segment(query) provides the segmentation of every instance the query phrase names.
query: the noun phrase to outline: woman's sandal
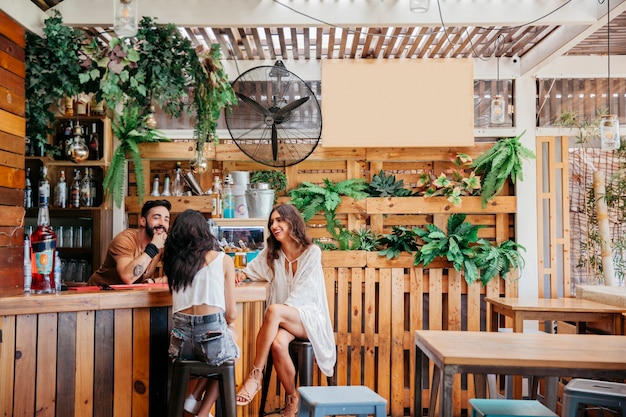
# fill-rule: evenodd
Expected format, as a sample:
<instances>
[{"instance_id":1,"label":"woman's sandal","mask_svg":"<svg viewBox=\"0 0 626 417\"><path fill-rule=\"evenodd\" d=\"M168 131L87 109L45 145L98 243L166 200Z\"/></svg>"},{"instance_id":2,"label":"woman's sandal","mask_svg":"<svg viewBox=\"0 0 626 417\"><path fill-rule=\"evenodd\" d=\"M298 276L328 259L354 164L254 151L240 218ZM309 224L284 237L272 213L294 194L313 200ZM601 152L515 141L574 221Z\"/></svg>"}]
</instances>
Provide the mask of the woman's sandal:
<instances>
[{"instance_id":1,"label":"woman's sandal","mask_svg":"<svg viewBox=\"0 0 626 417\"><path fill-rule=\"evenodd\" d=\"M287 396L284 409L281 417L295 417L298 415L299 407L299 397L296 391L292 394Z\"/></svg>"},{"instance_id":2,"label":"woman's sandal","mask_svg":"<svg viewBox=\"0 0 626 417\"><path fill-rule=\"evenodd\" d=\"M238 406L244 406L249 404L260 389L262 388L263 370L260 368L253 367L252 371L250 373L242 386L236 395L236 402Z\"/></svg>"}]
</instances>

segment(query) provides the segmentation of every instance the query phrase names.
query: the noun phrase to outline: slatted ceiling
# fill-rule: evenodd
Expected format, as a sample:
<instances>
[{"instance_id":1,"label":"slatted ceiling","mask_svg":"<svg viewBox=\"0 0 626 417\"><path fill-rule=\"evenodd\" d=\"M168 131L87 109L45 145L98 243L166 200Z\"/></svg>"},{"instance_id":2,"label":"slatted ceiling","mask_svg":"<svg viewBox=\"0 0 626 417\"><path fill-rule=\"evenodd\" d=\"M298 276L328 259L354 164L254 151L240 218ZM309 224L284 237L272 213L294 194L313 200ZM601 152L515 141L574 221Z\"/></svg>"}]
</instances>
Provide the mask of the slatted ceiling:
<instances>
[{"instance_id":1,"label":"slatted ceiling","mask_svg":"<svg viewBox=\"0 0 626 417\"><path fill-rule=\"evenodd\" d=\"M607 46L607 29L605 25L581 42L567 52L568 55L601 55L606 54ZM620 55L626 55L626 13L623 13L611 20L610 25L610 46L611 54Z\"/></svg>"}]
</instances>

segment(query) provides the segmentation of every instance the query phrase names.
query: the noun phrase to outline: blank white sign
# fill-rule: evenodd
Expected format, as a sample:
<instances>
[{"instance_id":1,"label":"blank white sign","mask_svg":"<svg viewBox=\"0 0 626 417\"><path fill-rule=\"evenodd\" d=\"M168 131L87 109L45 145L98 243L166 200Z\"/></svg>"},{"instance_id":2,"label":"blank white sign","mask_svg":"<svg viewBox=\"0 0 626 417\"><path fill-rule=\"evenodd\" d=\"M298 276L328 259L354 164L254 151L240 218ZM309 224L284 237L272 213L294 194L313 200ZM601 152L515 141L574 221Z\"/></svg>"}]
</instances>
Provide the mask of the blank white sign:
<instances>
[{"instance_id":1,"label":"blank white sign","mask_svg":"<svg viewBox=\"0 0 626 417\"><path fill-rule=\"evenodd\" d=\"M353 60L322 60L322 147L415 147L474 146L473 93L473 64L471 59Z\"/></svg>"}]
</instances>

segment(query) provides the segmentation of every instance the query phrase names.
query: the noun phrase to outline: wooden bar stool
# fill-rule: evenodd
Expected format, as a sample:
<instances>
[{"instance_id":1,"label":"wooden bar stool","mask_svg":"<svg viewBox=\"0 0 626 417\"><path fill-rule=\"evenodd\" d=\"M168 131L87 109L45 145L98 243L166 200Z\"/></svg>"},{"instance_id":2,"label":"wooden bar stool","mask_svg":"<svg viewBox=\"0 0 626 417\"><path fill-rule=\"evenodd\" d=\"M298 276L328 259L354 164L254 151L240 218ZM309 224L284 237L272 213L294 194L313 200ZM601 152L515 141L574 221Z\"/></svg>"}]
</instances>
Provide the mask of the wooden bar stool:
<instances>
[{"instance_id":1,"label":"wooden bar stool","mask_svg":"<svg viewBox=\"0 0 626 417\"><path fill-rule=\"evenodd\" d=\"M387 400L365 386L308 386L297 388L300 396L299 403L299 417L316 417L342 415L356 415L360 417L364 417L371 414L377 417L385 417Z\"/></svg>"},{"instance_id":2,"label":"wooden bar stool","mask_svg":"<svg viewBox=\"0 0 626 417\"><path fill-rule=\"evenodd\" d=\"M313 382L314 356L312 344L308 340L294 339L289 346L289 350L290 356L294 364L296 371L296 377L299 381L300 386L310 386ZM261 417L265 416L265 407L267 399L273 366L273 361L271 351L268 357L263 379L261 400L258 415Z\"/></svg>"},{"instance_id":3,"label":"wooden bar stool","mask_svg":"<svg viewBox=\"0 0 626 417\"><path fill-rule=\"evenodd\" d=\"M484 399L470 398L469 402L472 408L471 417L559 417L548 408L536 400L521 400L499 399Z\"/></svg>"},{"instance_id":4,"label":"wooden bar stool","mask_svg":"<svg viewBox=\"0 0 626 417\"><path fill-rule=\"evenodd\" d=\"M564 387L562 417L577 417L579 406L586 405L602 406L621 410L622 417L626 417L626 384L595 380L583 379L573 379Z\"/></svg>"},{"instance_id":5,"label":"wooden bar stool","mask_svg":"<svg viewBox=\"0 0 626 417\"><path fill-rule=\"evenodd\" d=\"M173 372L169 404L168 407L168 417L183 417L183 407L187 392L190 376L195 376L213 378L217 378L219 382L220 402L223 417L237 417L235 390L236 385L235 376L235 362L231 360L219 366L213 366L201 361L183 360L174 360Z\"/></svg>"}]
</instances>

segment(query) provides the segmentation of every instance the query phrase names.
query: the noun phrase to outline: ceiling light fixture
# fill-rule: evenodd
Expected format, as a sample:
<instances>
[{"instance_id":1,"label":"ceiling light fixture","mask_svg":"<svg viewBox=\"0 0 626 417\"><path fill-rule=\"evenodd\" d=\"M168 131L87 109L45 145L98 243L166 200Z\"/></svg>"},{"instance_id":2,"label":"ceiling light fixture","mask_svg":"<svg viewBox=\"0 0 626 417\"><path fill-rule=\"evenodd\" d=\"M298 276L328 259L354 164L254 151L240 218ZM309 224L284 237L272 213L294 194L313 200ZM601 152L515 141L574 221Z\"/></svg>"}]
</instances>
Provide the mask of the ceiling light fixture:
<instances>
[{"instance_id":1,"label":"ceiling light fixture","mask_svg":"<svg viewBox=\"0 0 626 417\"><path fill-rule=\"evenodd\" d=\"M114 6L114 32L119 37L132 37L136 35L138 31L138 4L139 0L113 0Z\"/></svg>"},{"instance_id":2,"label":"ceiling light fixture","mask_svg":"<svg viewBox=\"0 0 626 417\"><path fill-rule=\"evenodd\" d=\"M502 95L500 95L499 88L499 61L500 57L497 57L497 70L496 91L496 95L492 98L490 107L491 109L491 116L490 118L491 124L505 124L506 107L506 103Z\"/></svg>"},{"instance_id":3,"label":"ceiling light fixture","mask_svg":"<svg viewBox=\"0 0 626 417\"><path fill-rule=\"evenodd\" d=\"M430 0L410 0L409 5L411 13L412 12L421 13L426 12L429 10L429 6Z\"/></svg>"},{"instance_id":4,"label":"ceiling light fixture","mask_svg":"<svg viewBox=\"0 0 626 417\"><path fill-rule=\"evenodd\" d=\"M616 114L611 114L611 90L610 67L610 1L606 0L607 4L607 91L608 115L602 116L600 124L601 144L601 150L617 150L620 146L619 121Z\"/></svg>"}]
</instances>

